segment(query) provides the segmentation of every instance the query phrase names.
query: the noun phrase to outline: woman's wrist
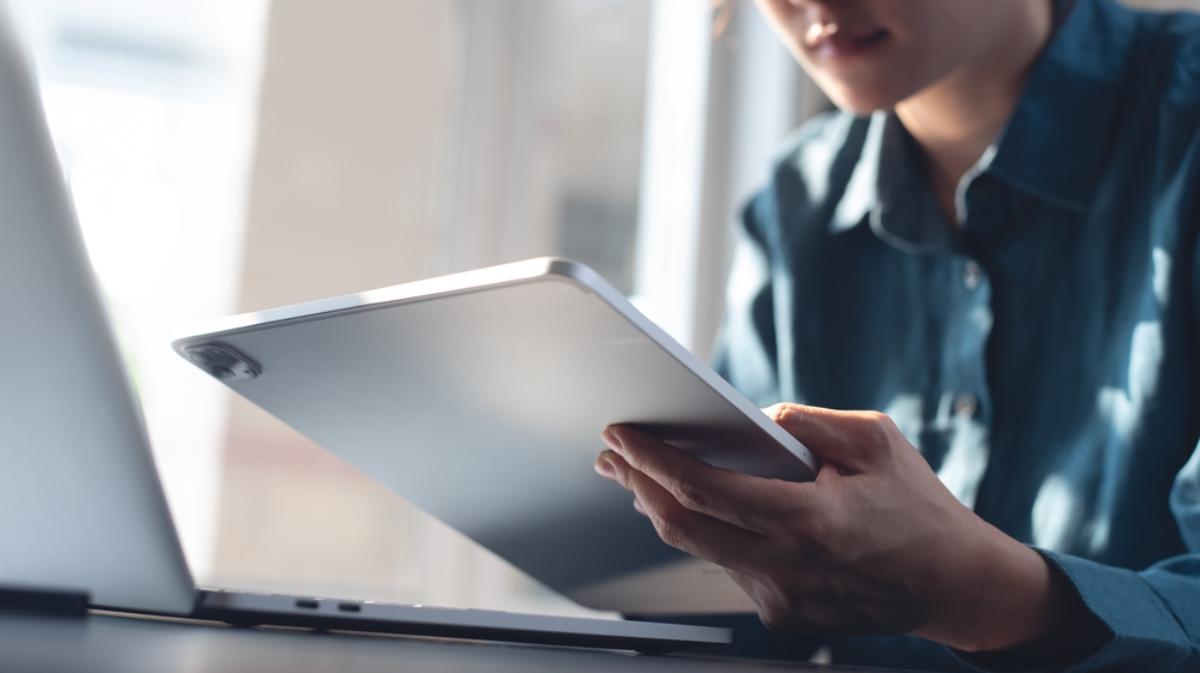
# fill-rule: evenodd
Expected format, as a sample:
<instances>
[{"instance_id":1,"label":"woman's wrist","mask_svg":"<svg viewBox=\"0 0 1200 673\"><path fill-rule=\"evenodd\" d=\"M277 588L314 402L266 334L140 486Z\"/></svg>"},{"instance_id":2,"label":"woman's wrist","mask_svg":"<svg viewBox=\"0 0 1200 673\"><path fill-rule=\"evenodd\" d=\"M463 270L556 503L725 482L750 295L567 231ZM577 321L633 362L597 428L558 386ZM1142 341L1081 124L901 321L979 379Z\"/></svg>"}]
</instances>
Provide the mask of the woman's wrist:
<instances>
[{"instance_id":1,"label":"woman's wrist","mask_svg":"<svg viewBox=\"0 0 1200 673\"><path fill-rule=\"evenodd\" d=\"M981 594L986 593L990 601L981 595L978 604L982 609L976 612L985 618L978 625L975 637L959 649L978 652L1008 649L1052 637L1057 631L1065 629L1072 618L1072 607L1076 600L1064 578L1059 577L1042 556L1031 548L1005 536L1004 541L1005 551L994 556L996 566L986 585L981 587Z\"/></svg>"},{"instance_id":2,"label":"woman's wrist","mask_svg":"<svg viewBox=\"0 0 1200 673\"><path fill-rule=\"evenodd\" d=\"M947 583L947 595L942 599L947 609L941 612L940 622L917 634L966 652L1003 650L1054 637L1056 633L1070 633L1077 625L1089 622L1092 618L1066 580L1041 554L976 518L980 527L975 529L976 540L962 547L963 556L956 560L953 580Z\"/></svg>"},{"instance_id":3,"label":"woman's wrist","mask_svg":"<svg viewBox=\"0 0 1200 673\"><path fill-rule=\"evenodd\" d=\"M1112 631L1090 611L1062 569L1048 557L1028 547L1010 543L1015 572L1025 577L1014 584L1009 598L1004 598L998 610L1008 610L997 616L990 630L985 623L980 636L958 648L961 657L977 667L1010 670L1021 670L1039 668L1067 668L1083 661L1103 648L1112 638ZM1004 596L1004 587L993 588L993 596Z\"/></svg>"}]
</instances>

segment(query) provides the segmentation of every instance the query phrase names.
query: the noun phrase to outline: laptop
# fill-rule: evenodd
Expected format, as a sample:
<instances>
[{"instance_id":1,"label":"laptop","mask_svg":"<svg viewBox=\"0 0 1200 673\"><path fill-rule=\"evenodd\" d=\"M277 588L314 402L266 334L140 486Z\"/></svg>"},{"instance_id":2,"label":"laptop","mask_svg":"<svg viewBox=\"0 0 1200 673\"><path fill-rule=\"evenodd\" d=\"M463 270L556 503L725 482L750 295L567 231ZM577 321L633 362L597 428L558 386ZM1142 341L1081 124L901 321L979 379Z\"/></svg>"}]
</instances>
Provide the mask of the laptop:
<instances>
[{"instance_id":1,"label":"laptop","mask_svg":"<svg viewBox=\"0 0 1200 673\"><path fill-rule=\"evenodd\" d=\"M241 625L270 624L617 648L656 652L687 646L729 643L730 631L713 627L397 605L313 597L239 593L197 588L189 571L160 484L136 398L122 364L53 150L33 78L16 40L6 6L0 3L0 317L0 462L0 586L75 590L88 595L92 607L154 614L214 619Z\"/></svg>"}]
</instances>

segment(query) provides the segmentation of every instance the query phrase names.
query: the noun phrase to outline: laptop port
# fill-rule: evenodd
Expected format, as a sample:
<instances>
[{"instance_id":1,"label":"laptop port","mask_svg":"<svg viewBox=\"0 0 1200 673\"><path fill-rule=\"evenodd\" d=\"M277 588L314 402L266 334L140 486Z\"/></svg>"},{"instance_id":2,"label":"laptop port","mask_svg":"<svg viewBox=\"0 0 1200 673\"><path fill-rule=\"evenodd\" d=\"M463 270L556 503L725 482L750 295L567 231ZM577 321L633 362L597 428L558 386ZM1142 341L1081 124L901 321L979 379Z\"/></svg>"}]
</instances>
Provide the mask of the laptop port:
<instances>
[{"instance_id":1,"label":"laptop port","mask_svg":"<svg viewBox=\"0 0 1200 673\"><path fill-rule=\"evenodd\" d=\"M295 602L296 607L300 608L309 609L319 609L319 602L314 599L297 599Z\"/></svg>"},{"instance_id":2,"label":"laptop port","mask_svg":"<svg viewBox=\"0 0 1200 673\"><path fill-rule=\"evenodd\" d=\"M337 607L339 611L357 613L361 612L362 608L361 604L350 602L340 602Z\"/></svg>"}]
</instances>

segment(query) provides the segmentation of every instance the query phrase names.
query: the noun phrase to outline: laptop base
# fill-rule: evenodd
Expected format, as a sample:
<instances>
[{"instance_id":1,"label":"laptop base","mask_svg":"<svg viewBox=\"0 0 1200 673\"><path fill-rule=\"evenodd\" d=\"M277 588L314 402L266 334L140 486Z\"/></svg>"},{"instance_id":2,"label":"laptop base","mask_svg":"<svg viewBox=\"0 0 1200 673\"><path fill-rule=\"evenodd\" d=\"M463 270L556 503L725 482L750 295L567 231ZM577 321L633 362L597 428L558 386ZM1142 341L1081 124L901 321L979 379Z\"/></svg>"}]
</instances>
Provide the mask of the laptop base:
<instances>
[{"instance_id":1,"label":"laptop base","mask_svg":"<svg viewBox=\"0 0 1200 673\"><path fill-rule=\"evenodd\" d=\"M331 630L362 631L436 637L629 650L650 654L663 654L678 650L731 643L731 631L725 628L648 622L537 615L490 610L460 609L261 594L220 591L201 591L192 617L213 620L244 627L269 625Z\"/></svg>"}]
</instances>

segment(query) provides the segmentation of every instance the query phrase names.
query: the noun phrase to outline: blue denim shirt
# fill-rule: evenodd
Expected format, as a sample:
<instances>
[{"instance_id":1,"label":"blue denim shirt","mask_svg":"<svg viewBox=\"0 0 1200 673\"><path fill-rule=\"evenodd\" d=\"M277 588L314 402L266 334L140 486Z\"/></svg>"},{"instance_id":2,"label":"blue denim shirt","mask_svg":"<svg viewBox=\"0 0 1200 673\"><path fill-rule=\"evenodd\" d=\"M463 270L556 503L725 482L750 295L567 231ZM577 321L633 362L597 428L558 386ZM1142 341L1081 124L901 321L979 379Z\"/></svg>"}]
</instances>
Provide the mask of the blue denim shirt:
<instances>
[{"instance_id":1,"label":"blue denim shirt","mask_svg":"<svg viewBox=\"0 0 1200 673\"><path fill-rule=\"evenodd\" d=\"M735 386L761 405L785 400L842 409L881 409L890 415L956 496L1006 533L1045 552L1104 626L1103 645L1072 670L1200 671L1200 201L1200 16L1137 13L1107 0L1078 0L1033 68L1005 131L957 186L957 227L936 207L916 144L892 113L863 118L832 112L799 129L768 185L748 206L732 273L718 367ZM956 668L963 658L916 639L844 639L834 646L835 661ZM1023 668L1050 662L1034 657L971 659L976 665Z\"/></svg>"}]
</instances>

